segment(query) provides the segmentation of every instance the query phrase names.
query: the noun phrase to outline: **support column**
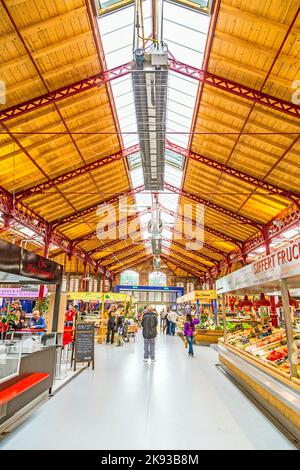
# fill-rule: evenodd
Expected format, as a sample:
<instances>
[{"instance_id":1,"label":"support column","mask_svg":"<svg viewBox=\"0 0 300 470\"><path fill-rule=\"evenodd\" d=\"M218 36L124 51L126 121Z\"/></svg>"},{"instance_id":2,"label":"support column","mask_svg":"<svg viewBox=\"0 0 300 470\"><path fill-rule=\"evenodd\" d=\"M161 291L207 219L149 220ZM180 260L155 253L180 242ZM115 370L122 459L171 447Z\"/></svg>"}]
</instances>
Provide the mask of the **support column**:
<instances>
[{"instance_id":1,"label":"support column","mask_svg":"<svg viewBox=\"0 0 300 470\"><path fill-rule=\"evenodd\" d=\"M223 325L224 341L226 344L227 340L227 334L226 317L225 303L226 304L225 294L222 294L222 309Z\"/></svg>"},{"instance_id":2,"label":"support column","mask_svg":"<svg viewBox=\"0 0 300 470\"><path fill-rule=\"evenodd\" d=\"M45 241L45 244L43 256L46 258L48 258L49 252L49 246L51 238L51 228L47 229L44 241ZM42 283L39 287L39 291L38 298L39 302L42 302L44 297L44 287L45 287Z\"/></svg>"},{"instance_id":3,"label":"support column","mask_svg":"<svg viewBox=\"0 0 300 470\"><path fill-rule=\"evenodd\" d=\"M87 272L87 263L88 262L84 261L83 266L84 266L82 280L82 291L85 292L86 292L87 284L86 280L85 280Z\"/></svg>"},{"instance_id":4,"label":"support column","mask_svg":"<svg viewBox=\"0 0 300 470\"><path fill-rule=\"evenodd\" d=\"M101 292L101 281L102 275L103 274L99 273L97 275L97 292Z\"/></svg>"},{"instance_id":5,"label":"support column","mask_svg":"<svg viewBox=\"0 0 300 470\"><path fill-rule=\"evenodd\" d=\"M270 296L270 300L271 306L270 310L271 314L270 315L271 323L273 327L277 328L279 324L278 319L278 317L276 309L275 297L274 296ZM263 234L265 242L265 247L267 257L269 254L270 256L270 242L268 232L267 234L264 230Z\"/></svg>"},{"instance_id":6,"label":"support column","mask_svg":"<svg viewBox=\"0 0 300 470\"><path fill-rule=\"evenodd\" d=\"M55 292L54 309L52 323L52 331L55 332L58 330L58 324L60 308L60 301L61 289L61 285L57 285L56 288Z\"/></svg>"},{"instance_id":7,"label":"support column","mask_svg":"<svg viewBox=\"0 0 300 470\"><path fill-rule=\"evenodd\" d=\"M285 323L286 336L287 340L288 353L290 365L291 370L290 371L291 377L297 377L297 357L295 362L293 347L293 342L294 344L293 335L292 324L290 308L289 303L289 293L288 288L287 279L281 279L281 287L282 301L283 311Z\"/></svg>"}]
</instances>

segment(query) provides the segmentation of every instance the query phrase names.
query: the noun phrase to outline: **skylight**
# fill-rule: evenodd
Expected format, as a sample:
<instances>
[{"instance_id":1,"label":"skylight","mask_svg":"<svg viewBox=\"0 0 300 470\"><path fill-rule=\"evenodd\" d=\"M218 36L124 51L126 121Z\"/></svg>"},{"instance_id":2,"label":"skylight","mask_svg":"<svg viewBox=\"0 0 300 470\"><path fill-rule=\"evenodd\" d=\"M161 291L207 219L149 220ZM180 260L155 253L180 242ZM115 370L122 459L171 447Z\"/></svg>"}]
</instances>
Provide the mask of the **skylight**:
<instances>
[{"instance_id":1,"label":"skylight","mask_svg":"<svg viewBox=\"0 0 300 470\"><path fill-rule=\"evenodd\" d=\"M210 16L199 11L209 12L211 1L194 1L172 2L164 1L163 39L168 46L170 56L184 63L201 68L205 49L210 20ZM184 148L188 146L189 138L199 82L169 71L166 138L170 141ZM131 3L127 8L119 9L98 18L99 28L107 66L110 69L131 61L133 57L134 7ZM137 126L131 76L129 75L113 81L111 85L122 136L124 148L138 144ZM182 187L184 157L166 149L165 156L164 181L178 187ZM128 157L129 168L133 188L144 183L141 157L138 153ZM158 202L167 209L177 212L179 196L165 191L158 191ZM152 23L151 0L144 0L143 7L145 37L152 37ZM163 211L161 215L163 224L168 228L163 229L164 246L169 247L173 236L168 227L174 227L174 218ZM141 212L147 207L151 207L154 202L150 192L146 191L136 195L136 209ZM148 223L151 219L151 213L140 216L144 240L149 240ZM127 2L103 1L95 0L104 8L114 3L120 3L123 7Z\"/></svg>"}]
</instances>

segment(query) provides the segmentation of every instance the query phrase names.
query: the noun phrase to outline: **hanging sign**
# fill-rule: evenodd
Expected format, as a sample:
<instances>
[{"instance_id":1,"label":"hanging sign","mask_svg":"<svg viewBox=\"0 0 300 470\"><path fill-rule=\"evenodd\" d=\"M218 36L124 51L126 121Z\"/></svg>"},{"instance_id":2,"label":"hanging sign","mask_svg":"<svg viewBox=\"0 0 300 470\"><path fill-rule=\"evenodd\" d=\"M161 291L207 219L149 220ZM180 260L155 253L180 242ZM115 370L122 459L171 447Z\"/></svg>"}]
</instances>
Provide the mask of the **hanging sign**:
<instances>
[{"instance_id":1,"label":"hanging sign","mask_svg":"<svg viewBox=\"0 0 300 470\"><path fill-rule=\"evenodd\" d=\"M62 280L62 266L48 259L31 252L22 249L21 256L20 274L27 277L31 277L38 280L51 283L61 284Z\"/></svg>"},{"instance_id":2,"label":"hanging sign","mask_svg":"<svg viewBox=\"0 0 300 470\"><path fill-rule=\"evenodd\" d=\"M296 241L275 251L240 269L216 281L216 285L218 294L257 286L274 281L278 281L281 279L286 279L300 275L300 241Z\"/></svg>"},{"instance_id":3,"label":"hanging sign","mask_svg":"<svg viewBox=\"0 0 300 470\"><path fill-rule=\"evenodd\" d=\"M39 287L34 285L32 289L28 288L20 287L22 288L0 288L0 297L3 298L38 298L39 296ZM48 291L45 287L44 292L44 296L46 296L48 292Z\"/></svg>"},{"instance_id":4,"label":"hanging sign","mask_svg":"<svg viewBox=\"0 0 300 470\"><path fill-rule=\"evenodd\" d=\"M214 290L204 290L200 291L195 291L195 297L194 295L195 300L198 300L203 303L208 302L209 302L212 300L216 300L217 298L217 292Z\"/></svg>"}]
</instances>

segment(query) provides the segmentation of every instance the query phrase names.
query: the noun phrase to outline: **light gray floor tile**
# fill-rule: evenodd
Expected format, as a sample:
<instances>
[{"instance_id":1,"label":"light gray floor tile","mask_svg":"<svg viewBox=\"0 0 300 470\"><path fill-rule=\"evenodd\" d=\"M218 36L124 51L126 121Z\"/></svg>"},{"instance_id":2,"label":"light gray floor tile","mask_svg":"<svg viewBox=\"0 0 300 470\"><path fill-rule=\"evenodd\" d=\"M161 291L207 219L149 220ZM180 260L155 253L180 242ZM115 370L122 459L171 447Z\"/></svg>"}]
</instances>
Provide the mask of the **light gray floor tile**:
<instances>
[{"instance_id":1,"label":"light gray floor tile","mask_svg":"<svg viewBox=\"0 0 300 470\"><path fill-rule=\"evenodd\" d=\"M157 362L153 364L145 364L142 359L143 355L142 339L139 335L136 343L127 344L119 348L109 345L97 345L95 371L87 370L83 372L34 413L25 423L0 443L0 449L7 449L293 449L292 445L252 403L216 368L217 354L213 349L205 347L195 347L196 358L189 358L181 340L176 337L159 337L157 341Z\"/></svg>"}]
</instances>

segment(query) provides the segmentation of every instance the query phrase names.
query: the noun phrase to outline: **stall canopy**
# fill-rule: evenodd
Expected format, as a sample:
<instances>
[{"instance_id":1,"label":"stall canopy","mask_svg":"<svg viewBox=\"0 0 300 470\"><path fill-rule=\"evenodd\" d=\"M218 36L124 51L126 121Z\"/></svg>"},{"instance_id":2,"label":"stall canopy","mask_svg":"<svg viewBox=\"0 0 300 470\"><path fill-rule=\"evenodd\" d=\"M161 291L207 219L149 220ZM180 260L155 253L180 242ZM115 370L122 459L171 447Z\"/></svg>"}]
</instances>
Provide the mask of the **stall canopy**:
<instances>
[{"instance_id":1,"label":"stall canopy","mask_svg":"<svg viewBox=\"0 0 300 470\"><path fill-rule=\"evenodd\" d=\"M186 294L182 296L177 299L177 303L182 304L180 303L184 303L191 302L192 303L197 301L198 300L202 303L208 303L213 300L217 300L217 292L214 290L197 290Z\"/></svg>"},{"instance_id":2,"label":"stall canopy","mask_svg":"<svg viewBox=\"0 0 300 470\"><path fill-rule=\"evenodd\" d=\"M97 301L101 303L104 301L105 302L129 302L131 297L130 295L110 292L74 292L69 292L67 296L68 300L80 300L88 302L89 301Z\"/></svg>"},{"instance_id":3,"label":"stall canopy","mask_svg":"<svg viewBox=\"0 0 300 470\"><path fill-rule=\"evenodd\" d=\"M242 295L246 293L259 293L263 292L275 295L276 291L280 290L280 281L287 278L289 287L294 288L299 287L300 279L300 240L283 247L261 258L255 262L246 266L241 269L230 274L216 281L216 287L218 295L230 292Z\"/></svg>"}]
</instances>

